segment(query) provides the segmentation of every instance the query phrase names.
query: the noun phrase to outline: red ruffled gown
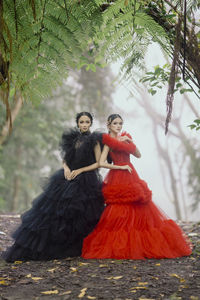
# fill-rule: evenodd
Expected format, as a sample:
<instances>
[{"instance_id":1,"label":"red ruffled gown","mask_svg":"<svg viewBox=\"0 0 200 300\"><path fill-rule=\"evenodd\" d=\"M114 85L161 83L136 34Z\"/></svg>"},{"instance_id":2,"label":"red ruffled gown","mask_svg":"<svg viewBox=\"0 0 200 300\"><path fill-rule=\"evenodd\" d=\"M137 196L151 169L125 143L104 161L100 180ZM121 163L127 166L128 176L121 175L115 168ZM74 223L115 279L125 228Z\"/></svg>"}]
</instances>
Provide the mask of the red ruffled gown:
<instances>
[{"instance_id":1,"label":"red ruffled gown","mask_svg":"<svg viewBox=\"0 0 200 300\"><path fill-rule=\"evenodd\" d=\"M111 148L110 155L114 164L119 165L123 165L128 164L132 169L132 174L125 170L111 169L104 180L103 191L106 207L98 223L93 231L84 240L82 252L82 257L86 259L90 259L94 258L99 259L107 258L118 259L173 258L190 255L192 251L192 247L187 237L178 225L172 220L167 217L152 201L152 194L145 181L141 180L130 161L130 154L135 152L136 146L132 143L125 143L111 137L107 134L103 134L103 144L106 144Z\"/></svg>"}]
</instances>

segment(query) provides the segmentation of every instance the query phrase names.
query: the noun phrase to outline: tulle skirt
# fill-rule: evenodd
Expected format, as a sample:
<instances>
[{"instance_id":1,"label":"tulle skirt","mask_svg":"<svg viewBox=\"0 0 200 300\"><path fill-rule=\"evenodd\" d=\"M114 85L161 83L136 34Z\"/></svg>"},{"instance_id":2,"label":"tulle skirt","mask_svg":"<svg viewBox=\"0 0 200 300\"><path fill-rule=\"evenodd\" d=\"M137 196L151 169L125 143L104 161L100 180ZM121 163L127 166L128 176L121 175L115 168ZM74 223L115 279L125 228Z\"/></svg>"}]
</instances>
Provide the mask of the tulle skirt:
<instances>
[{"instance_id":1,"label":"tulle skirt","mask_svg":"<svg viewBox=\"0 0 200 300\"><path fill-rule=\"evenodd\" d=\"M84 172L71 181L65 180L63 169L60 169L51 177L43 192L33 202L32 208L22 215L22 222L13 235L15 242L7 251L3 253L3 257L6 261L11 262L17 260L47 260L57 258L62 258L70 256L79 256L81 252L83 240L93 229L97 223L104 208L104 204L101 189L101 181L97 171Z\"/></svg>"},{"instance_id":2,"label":"tulle skirt","mask_svg":"<svg viewBox=\"0 0 200 300\"><path fill-rule=\"evenodd\" d=\"M112 170L107 177L103 188L103 192L107 205L95 229L84 240L82 252L82 257L88 259L96 258L99 259L103 258L120 259L173 258L190 255L192 247L187 237L178 225L172 220L167 217L151 200L151 192L148 188L147 184L142 180L140 180L133 167L133 174L117 170Z\"/></svg>"}]
</instances>

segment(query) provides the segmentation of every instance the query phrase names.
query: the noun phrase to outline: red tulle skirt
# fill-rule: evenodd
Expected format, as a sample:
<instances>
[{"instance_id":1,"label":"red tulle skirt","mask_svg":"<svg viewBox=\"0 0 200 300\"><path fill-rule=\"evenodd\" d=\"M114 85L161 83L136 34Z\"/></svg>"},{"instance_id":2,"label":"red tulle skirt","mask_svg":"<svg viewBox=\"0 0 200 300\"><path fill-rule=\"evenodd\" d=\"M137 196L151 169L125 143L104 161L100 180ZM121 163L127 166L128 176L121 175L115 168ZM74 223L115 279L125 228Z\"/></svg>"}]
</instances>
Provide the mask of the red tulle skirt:
<instances>
[{"instance_id":1,"label":"red tulle skirt","mask_svg":"<svg viewBox=\"0 0 200 300\"><path fill-rule=\"evenodd\" d=\"M94 258L99 259L109 258L114 259L120 259L173 258L190 255L192 250L192 247L187 237L178 225L172 220L167 217L151 200L151 192L145 182L139 178L132 165L133 170L132 174L119 170L112 170L106 178L103 190L105 201L107 205L95 229L84 240L82 252L82 257L86 259L90 259Z\"/></svg>"}]
</instances>

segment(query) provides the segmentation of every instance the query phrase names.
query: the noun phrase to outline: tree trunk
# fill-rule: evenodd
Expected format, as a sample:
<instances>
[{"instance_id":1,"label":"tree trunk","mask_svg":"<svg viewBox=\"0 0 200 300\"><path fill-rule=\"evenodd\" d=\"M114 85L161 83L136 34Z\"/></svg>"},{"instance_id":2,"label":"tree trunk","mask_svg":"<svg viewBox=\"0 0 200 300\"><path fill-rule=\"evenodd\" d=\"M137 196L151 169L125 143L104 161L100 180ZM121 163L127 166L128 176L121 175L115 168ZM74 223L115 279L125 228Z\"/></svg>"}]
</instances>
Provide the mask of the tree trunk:
<instances>
[{"instance_id":1,"label":"tree trunk","mask_svg":"<svg viewBox=\"0 0 200 300\"><path fill-rule=\"evenodd\" d=\"M156 130L157 125L155 122L155 121L152 117L153 126L154 130L153 130L158 152L160 157L165 161L166 166L168 170L169 178L170 176L171 189L173 196L173 201L175 208L176 216L178 220L180 220L182 219L181 215L181 211L179 201L178 193L177 189L176 180L173 169L171 160L169 155L167 149L163 149L159 141L157 133L157 128Z\"/></svg>"},{"instance_id":2,"label":"tree trunk","mask_svg":"<svg viewBox=\"0 0 200 300\"><path fill-rule=\"evenodd\" d=\"M19 172L21 168L21 147L20 144L17 148L16 155L17 162L17 166L15 170L14 180L13 185L13 197L12 197L10 206L11 212L16 212L18 208L19 200L18 202L19 197L20 187L20 181L21 183Z\"/></svg>"},{"instance_id":3,"label":"tree trunk","mask_svg":"<svg viewBox=\"0 0 200 300\"><path fill-rule=\"evenodd\" d=\"M13 197L11 203L11 208L10 206L11 212L16 212L18 208L18 198L20 197L18 197L20 189L20 180L19 175L15 175L14 177L13 190Z\"/></svg>"},{"instance_id":4,"label":"tree trunk","mask_svg":"<svg viewBox=\"0 0 200 300\"><path fill-rule=\"evenodd\" d=\"M11 111L11 116L12 124L13 124L20 111L22 107L23 101L21 95L17 96L14 102L14 107ZM10 126L10 122L11 121L7 120L1 130L0 137L0 145L2 145L6 140L8 138Z\"/></svg>"}]
</instances>

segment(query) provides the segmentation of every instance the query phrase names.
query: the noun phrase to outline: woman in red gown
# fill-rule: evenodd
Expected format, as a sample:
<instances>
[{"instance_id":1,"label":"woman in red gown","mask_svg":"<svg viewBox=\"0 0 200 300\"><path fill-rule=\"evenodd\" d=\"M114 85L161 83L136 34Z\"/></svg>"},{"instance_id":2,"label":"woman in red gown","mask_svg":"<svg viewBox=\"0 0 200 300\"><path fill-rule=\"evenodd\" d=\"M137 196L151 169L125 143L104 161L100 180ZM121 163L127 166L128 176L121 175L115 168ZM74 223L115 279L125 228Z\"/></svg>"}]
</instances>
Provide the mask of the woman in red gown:
<instances>
[{"instance_id":1,"label":"woman in red gown","mask_svg":"<svg viewBox=\"0 0 200 300\"><path fill-rule=\"evenodd\" d=\"M82 257L86 259L90 259L94 258L99 259L107 258L118 259L173 258L190 255L192 251L192 247L187 237L178 225L172 220L167 217L152 201L152 194L145 181L141 180L130 161L130 153L139 158L141 156L139 151L133 143L130 135L126 133L120 134L123 123L121 116L117 114L108 117L108 124L109 134L103 134L102 140L104 147L100 160L100 167L111 169L104 180L103 191L106 207L96 227L84 240L82 252ZM106 162L111 159L113 164Z\"/></svg>"}]
</instances>

